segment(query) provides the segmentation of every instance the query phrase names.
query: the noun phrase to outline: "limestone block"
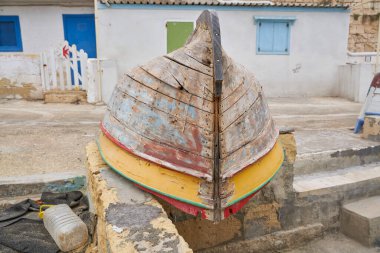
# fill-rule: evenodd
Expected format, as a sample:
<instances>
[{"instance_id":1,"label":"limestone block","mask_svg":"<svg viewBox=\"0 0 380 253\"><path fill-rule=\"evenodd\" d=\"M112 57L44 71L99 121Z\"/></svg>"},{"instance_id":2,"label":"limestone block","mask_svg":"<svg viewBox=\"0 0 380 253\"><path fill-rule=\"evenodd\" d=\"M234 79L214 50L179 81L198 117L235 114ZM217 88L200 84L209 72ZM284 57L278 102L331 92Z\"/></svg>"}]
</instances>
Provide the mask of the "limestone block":
<instances>
[{"instance_id":1,"label":"limestone block","mask_svg":"<svg viewBox=\"0 0 380 253\"><path fill-rule=\"evenodd\" d=\"M93 249L97 248L97 252L119 253L148 252L171 252L188 253L192 252L188 245L180 235L174 225L168 218L165 212L160 204L148 194L139 189L136 185L114 172L106 165L102 159L95 142L92 142L86 146L88 166L88 190L91 200L92 208L98 217L95 242L89 247Z\"/></svg>"},{"instance_id":2,"label":"limestone block","mask_svg":"<svg viewBox=\"0 0 380 253\"><path fill-rule=\"evenodd\" d=\"M364 138L376 141L380 141L380 116L366 116L364 120L363 131L362 135L363 137Z\"/></svg>"},{"instance_id":3,"label":"limestone block","mask_svg":"<svg viewBox=\"0 0 380 253\"><path fill-rule=\"evenodd\" d=\"M244 235L245 239L252 238L272 233L281 229L281 226L278 215L279 204L276 202L266 204L262 204L258 205L254 202L250 202L244 209Z\"/></svg>"},{"instance_id":4,"label":"limestone block","mask_svg":"<svg viewBox=\"0 0 380 253\"><path fill-rule=\"evenodd\" d=\"M227 242L240 240L243 239L243 228L241 219L241 215L233 215L235 216L230 216L226 219L216 224L211 221L193 217L188 217L188 219L176 222L174 222L179 232L189 244L193 250L197 250L210 248L219 245L223 244Z\"/></svg>"},{"instance_id":5,"label":"limestone block","mask_svg":"<svg viewBox=\"0 0 380 253\"><path fill-rule=\"evenodd\" d=\"M371 25L368 25L364 26L364 29L365 33L372 33L377 34L377 26Z\"/></svg>"},{"instance_id":6,"label":"limestone block","mask_svg":"<svg viewBox=\"0 0 380 253\"><path fill-rule=\"evenodd\" d=\"M78 90L79 91L73 90L72 91L66 90L68 91L52 90L54 91L49 91L44 93L44 99L45 103L86 103L87 97L86 91Z\"/></svg>"},{"instance_id":7,"label":"limestone block","mask_svg":"<svg viewBox=\"0 0 380 253\"><path fill-rule=\"evenodd\" d=\"M369 246L380 246L380 196L376 196L369 198L360 200L356 202L344 205L342 209L341 222L341 229L344 234L356 240L364 245Z\"/></svg>"},{"instance_id":8,"label":"limestone block","mask_svg":"<svg viewBox=\"0 0 380 253\"><path fill-rule=\"evenodd\" d=\"M295 161L296 156L297 152L296 148L296 144L294 136L292 133L288 133L286 134L281 134L279 138L280 142L281 142L285 152L286 158L286 162L290 164L293 164Z\"/></svg>"},{"instance_id":9,"label":"limestone block","mask_svg":"<svg viewBox=\"0 0 380 253\"><path fill-rule=\"evenodd\" d=\"M364 33L364 27L361 25L350 25L350 33L358 33L360 34Z\"/></svg>"}]
</instances>

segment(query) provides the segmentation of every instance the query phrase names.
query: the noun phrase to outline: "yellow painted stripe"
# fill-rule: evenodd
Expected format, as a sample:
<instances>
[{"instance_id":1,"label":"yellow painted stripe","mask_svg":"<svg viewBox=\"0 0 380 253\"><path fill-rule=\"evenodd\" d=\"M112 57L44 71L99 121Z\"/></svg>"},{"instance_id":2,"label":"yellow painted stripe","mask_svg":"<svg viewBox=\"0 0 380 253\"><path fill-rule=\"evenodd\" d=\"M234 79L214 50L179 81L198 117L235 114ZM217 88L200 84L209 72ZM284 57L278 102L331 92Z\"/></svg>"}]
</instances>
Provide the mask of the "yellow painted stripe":
<instances>
[{"instance_id":1,"label":"yellow painted stripe","mask_svg":"<svg viewBox=\"0 0 380 253\"><path fill-rule=\"evenodd\" d=\"M196 177L165 168L154 163L147 161L127 152L118 146L101 133L98 142L103 158L108 164L112 168L122 175L146 188L180 201L188 203L193 205L207 208L202 201L198 194L202 180ZM234 188L234 192L232 196L228 201L227 206L234 204L257 191L267 183L276 173L282 164L284 157L282 148L278 140L273 149L255 163L249 166L229 179L229 184Z\"/></svg>"},{"instance_id":2,"label":"yellow painted stripe","mask_svg":"<svg viewBox=\"0 0 380 253\"><path fill-rule=\"evenodd\" d=\"M101 132L98 142L103 158L111 167L124 176L146 188L153 190L157 192L175 199L195 205L205 207L198 195L198 192L200 188L201 179L165 168L153 163L147 161L127 152L115 144L102 133Z\"/></svg>"},{"instance_id":3,"label":"yellow painted stripe","mask_svg":"<svg viewBox=\"0 0 380 253\"><path fill-rule=\"evenodd\" d=\"M274 176L281 166L284 159L283 149L282 149L281 145L278 140L272 150L263 157L253 164L231 177L229 181L233 184L234 192L232 196L229 200L227 206L231 205L248 196L252 194L258 190L262 187Z\"/></svg>"}]
</instances>

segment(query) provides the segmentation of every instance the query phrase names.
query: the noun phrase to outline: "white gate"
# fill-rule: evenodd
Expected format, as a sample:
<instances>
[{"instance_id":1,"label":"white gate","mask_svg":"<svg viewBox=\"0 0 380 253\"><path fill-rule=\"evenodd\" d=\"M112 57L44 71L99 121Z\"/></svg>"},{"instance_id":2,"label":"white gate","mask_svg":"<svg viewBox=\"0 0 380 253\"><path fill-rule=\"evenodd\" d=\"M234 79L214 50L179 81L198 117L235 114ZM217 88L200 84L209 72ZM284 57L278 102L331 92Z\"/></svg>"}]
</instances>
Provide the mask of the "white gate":
<instances>
[{"instance_id":1,"label":"white gate","mask_svg":"<svg viewBox=\"0 0 380 253\"><path fill-rule=\"evenodd\" d=\"M61 47L56 48L52 48L41 54L41 68L43 89L46 91L53 90L87 90L87 62L88 56L82 49L78 51L75 45L70 46L66 40Z\"/></svg>"}]
</instances>

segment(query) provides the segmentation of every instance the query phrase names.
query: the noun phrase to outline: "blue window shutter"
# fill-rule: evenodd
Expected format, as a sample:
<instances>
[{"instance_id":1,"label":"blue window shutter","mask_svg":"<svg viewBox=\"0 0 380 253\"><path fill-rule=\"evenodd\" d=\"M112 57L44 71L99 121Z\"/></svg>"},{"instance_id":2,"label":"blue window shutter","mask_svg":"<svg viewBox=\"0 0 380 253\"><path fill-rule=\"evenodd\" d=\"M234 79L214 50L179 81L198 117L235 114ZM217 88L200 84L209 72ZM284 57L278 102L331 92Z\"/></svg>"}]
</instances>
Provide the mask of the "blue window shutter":
<instances>
[{"instance_id":1,"label":"blue window shutter","mask_svg":"<svg viewBox=\"0 0 380 253\"><path fill-rule=\"evenodd\" d=\"M0 16L0 52L20 52L23 50L22 47L21 34L19 21L19 17L17 16Z\"/></svg>"},{"instance_id":2,"label":"blue window shutter","mask_svg":"<svg viewBox=\"0 0 380 253\"><path fill-rule=\"evenodd\" d=\"M282 54L284 55L289 54L290 32L290 27L294 22L296 18L294 17L287 17L273 16L269 17L265 16L255 16L254 19L257 26L256 31L256 54Z\"/></svg>"},{"instance_id":3,"label":"blue window shutter","mask_svg":"<svg viewBox=\"0 0 380 253\"><path fill-rule=\"evenodd\" d=\"M258 51L261 52L269 52L273 50L273 46L274 40L273 36L274 30L274 24L271 22L261 22L261 24L259 24L259 40Z\"/></svg>"},{"instance_id":4,"label":"blue window shutter","mask_svg":"<svg viewBox=\"0 0 380 253\"><path fill-rule=\"evenodd\" d=\"M288 52L288 44L289 28L289 24L286 22L276 22L278 23L274 23L274 41L273 52Z\"/></svg>"},{"instance_id":5,"label":"blue window shutter","mask_svg":"<svg viewBox=\"0 0 380 253\"><path fill-rule=\"evenodd\" d=\"M16 32L14 22L7 21L9 22L0 22L0 46L13 46L17 45Z\"/></svg>"}]
</instances>

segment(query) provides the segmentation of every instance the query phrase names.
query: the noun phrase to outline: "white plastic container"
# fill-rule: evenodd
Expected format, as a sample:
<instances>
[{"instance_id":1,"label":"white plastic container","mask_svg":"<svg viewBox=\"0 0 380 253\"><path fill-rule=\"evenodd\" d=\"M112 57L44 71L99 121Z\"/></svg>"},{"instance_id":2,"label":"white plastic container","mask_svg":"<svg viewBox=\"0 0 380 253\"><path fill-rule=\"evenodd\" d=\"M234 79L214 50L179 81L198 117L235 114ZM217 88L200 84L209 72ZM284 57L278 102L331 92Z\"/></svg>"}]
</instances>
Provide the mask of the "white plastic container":
<instances>
[{"instance_id":1,"label":"white plastic container","mask_svg":"<svg viewBox=\"0 0 380 253\"><path fill-rule=\"evenodd\" d=\"M86 224L74 213L68 205L64 204L62 204L51 207L44 211L43 219L44 225L47 230L54 240L57 245L61 251L65 252L73 250L78 248L86 243L88 239L88 232Z\"/></svg>"}]
</instances>

